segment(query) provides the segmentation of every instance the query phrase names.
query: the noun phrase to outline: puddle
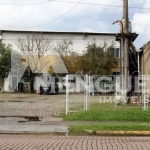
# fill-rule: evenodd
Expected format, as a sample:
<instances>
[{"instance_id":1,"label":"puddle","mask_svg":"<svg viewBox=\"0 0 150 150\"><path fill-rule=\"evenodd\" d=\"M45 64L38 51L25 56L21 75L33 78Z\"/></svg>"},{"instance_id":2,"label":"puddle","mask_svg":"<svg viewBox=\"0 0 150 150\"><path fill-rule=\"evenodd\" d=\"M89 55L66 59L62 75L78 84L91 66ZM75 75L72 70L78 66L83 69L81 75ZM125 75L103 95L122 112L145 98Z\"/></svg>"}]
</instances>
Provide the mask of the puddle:
<instances>
[{"instance_id":1,"label":"puddle","mask_svg":"<svg viewBox=\"0 0 150 150\"><path fill-rule=\"evenodd\" d=\"M23 102L34 103L34 101L21 101L17 100L19 101L15 100L11 100L13 101L7 101L10 102Z\"/></svg>"},{"instance_id":2,"label":"puddle","mask_svg":"<svg viewBox=\"0 0 150 150\"><path fill-rule=\"evenodd\" d=\"M23 118L27 120L23 121L22 120L17 122L24 122L37 121L41 121L41 119L37 116L0 116L0 118L11 118L9 117L16 118Z\"/></svg>"}]
</instances>

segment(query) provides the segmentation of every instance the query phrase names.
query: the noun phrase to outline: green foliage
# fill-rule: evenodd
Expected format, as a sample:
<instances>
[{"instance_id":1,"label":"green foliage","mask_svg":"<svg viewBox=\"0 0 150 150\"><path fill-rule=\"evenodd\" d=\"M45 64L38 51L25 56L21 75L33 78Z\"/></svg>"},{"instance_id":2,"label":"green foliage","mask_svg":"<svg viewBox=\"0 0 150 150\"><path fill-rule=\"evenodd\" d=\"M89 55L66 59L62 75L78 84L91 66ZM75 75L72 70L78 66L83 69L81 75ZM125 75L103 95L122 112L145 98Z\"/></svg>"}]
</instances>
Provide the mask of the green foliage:
<instances>
[{"instance_id":1,"label":"green foliage","mask_svg":"<svg viewBox=\"0 0 150 150\"><path fill-rule=\"evenodd\" d=\"M0 78L4 79L4 78L8 76L11 66L11 46L10 45L6 45L2 43L0 43Z\"/></svg>"},{"instance_id":2,"label":"green foliage","mask_svg":"<svg viewBox=\"0 0 150 150\"><path fill-rule=\"evenodd\" d=\"M93 43L87 46L87 50L88 51L84 52L82 62L81 61L82 66L81 66L83 73L90 73L96 75L107 75L111 74L113 68L116 68L118 65L118 59L113 57L113 51L114 45L106 46L108 45L104 43L104 45L102 46L98 46L94 41Z\"/></svg>"}]
</instances>

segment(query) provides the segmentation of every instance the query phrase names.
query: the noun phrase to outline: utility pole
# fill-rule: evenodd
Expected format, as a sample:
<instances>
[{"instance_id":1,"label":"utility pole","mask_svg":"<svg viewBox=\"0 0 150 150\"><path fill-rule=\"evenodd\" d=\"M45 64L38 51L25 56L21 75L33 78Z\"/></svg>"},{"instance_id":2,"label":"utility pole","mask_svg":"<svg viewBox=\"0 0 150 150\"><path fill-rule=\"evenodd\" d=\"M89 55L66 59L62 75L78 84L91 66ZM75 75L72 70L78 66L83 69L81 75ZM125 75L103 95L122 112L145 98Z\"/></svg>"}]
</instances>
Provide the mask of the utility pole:
<instances>
[{"instance_id":1,"label":"utility pole","mask_svg":"<svg viewBox=\"0 0 150 150\"><path fill-rule=\"evenodd\" d=\"M128 0L124 0L123 5L123 22L124 20L123 27L125 36L124 39L124 47L123 54L124 66L124 70L123 68L124 72L124 89L125 99L127 95L127 93L126 89L128 89L128 83L129 67L129 41L128 37L129 31L128 22L129 24L128 13Z\"/></svg>"},{"instance_id":2,"label":"utility pole","mask_svg":"<svg viewBox=\"0 0 150 150\"><path fill-rule=\"evenodd\" d=\"M123 0L123 16L121 20L118 20L112 23L114 24L118 22L119 23L121 28L120 29L120 33L116 34L116 41L120 42L120 76L121 74L120 83L121 93L125 100L126 99L128 103L128 101L127 96L129 87L128 89L128 85L129 68L129 47L133 48L132 49L132 50L136 50L135 45L134 47L133 41L137 38L138 34L134 33L132 33L131 28L131 22L129 21L128 12L128 0Z\"/></svg>"}]
</instances>

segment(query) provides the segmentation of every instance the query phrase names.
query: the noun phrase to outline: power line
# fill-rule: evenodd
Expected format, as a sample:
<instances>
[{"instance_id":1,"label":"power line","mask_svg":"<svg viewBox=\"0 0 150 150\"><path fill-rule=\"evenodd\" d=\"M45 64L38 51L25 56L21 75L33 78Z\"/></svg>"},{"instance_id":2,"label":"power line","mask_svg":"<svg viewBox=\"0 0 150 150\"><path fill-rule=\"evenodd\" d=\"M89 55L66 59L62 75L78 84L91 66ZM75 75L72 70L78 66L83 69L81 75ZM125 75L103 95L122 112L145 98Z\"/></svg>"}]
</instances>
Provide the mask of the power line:
<instances>
[{"instance_id":1,"label":"power line","mask_svg":"<svg viewBox=\"0 0 150 150\"><path fill-rule=\"evenodd\" d=\"M67 1L53 0L48 0L46 1L37 3L23 4L15 4L1 3L0 4L15 5L32 5L36 4L34 5L39 4L50 2L59 2L72 3L76 3L74 6L65 13L57 18L51 21L41 24L29 27L19 27L11 25L10 25L3 23L0 22L1 25L4 25L9 27L18 28L33 28L43 26L47 24L53 23L54 22L63 17L71 11L79 4L83 4L96 5L106 6L109 7L107 6L112 7L122 7L124 6L109 5L98 4L88 3L81 3L82 0L81 0L78 2L71 2ZM146 9L150 9L150 8L146 8L134 7L129 7L131 8Z\"/></svg>"},{"instance_id":2,"label":"power line","mask_svg":"<svg viewBox=\"0 0 150 150\"><path fill-rule=\"evenodd\" d=\"M22 3L24 4L18 3L0 3L0 5L37 5L51 2L55 2L66 3L78 3L74 1L57 0L48 0L46 1L34 3ZM87 3L83 2L79 4L82 5L93 5L97 6L110 7L118 7L122 8L124 6L118 5L109 5L97 3ZM136 6L129 6L129 8L134 9L150 9L149 7L145 8Z\"/></svg>"},{"instance_id":3,"label":"power line","mask_svg":"<svg viewBox=\"0 0 150 150\"><path fill-rule=\"evenodd\" d=\"M37 5L47 3L51 1L55 1L53 0L45 0L47 1L33 3L21 3L23 4L19 3L0 3L0 5Z\"/></svg>"},{"instance_id":4,"label":"power line","mask_svg":"<svg viewBox=\"0 0 150 150\"><path fill-rule=\"evenodd\" d=\"M39 25L28 27L19 27L5 24L0 22L0 24L11 27L16 28L33 28L41 26L52 23L58 20L66 15L70 12L80 3L81 3L82 0L81 0L78 2L70 9L68 11L57 18L53 20Z\"/></svg>"},{"instance_id":5,"label":"power line","mask_svg":"<svg viewBox=\"0 0 150 150\"><path fill-rule=\"evenodd\" d=\"M119 5L109 5L97 3L82 3L84 2L80 3L81 6L82 4L85 5L94 5L108 7L119 7L123 8L123 6ZM150 9L150 8L146 7L148 8L139 7L135 6L130 6L127 8L136 9ZM75 3L77 2L73 2L61 0L52 0L53 2L57 2L70 3Z\"/></svg>"}]
</instances>

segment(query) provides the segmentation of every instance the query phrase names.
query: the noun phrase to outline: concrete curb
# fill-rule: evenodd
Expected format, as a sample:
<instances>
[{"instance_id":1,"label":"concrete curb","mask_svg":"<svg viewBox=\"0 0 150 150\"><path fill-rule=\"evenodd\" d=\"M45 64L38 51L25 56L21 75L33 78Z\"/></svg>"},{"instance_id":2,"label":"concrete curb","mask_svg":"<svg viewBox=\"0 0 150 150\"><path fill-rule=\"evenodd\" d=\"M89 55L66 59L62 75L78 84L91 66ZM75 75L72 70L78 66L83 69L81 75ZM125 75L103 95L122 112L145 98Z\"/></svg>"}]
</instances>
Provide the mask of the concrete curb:
<instances>
[{"instance_id":1,"label":"concrete curb","mask_svg":"<svg viewBox=\"0 0 150 150\"><path fill-rule=\"evenodd\" d=\"M132 136L130 135L137 136L149 136L150 135L150 131L104 131L96 130L98 131L90 130L83 130L86 132L90 134L101 135L115 135L120 136L118 135L125 136L129 135Z\"/></svg>"},{"instance_id":2,"label":"concrete curb","mask_svg":"<svg viewBox=\"0 0 150 150\"><path fill-rule=\"evenodd\" d=\"M58 135L56 136L62 136L60 135L64 136L68 135L68 133L60 132L16 132L4 131L0 131L0 136L1 134L5 134L12 135L10 134L15 135L56 135L54 136Z\"/></svg>"}]
</instances>

